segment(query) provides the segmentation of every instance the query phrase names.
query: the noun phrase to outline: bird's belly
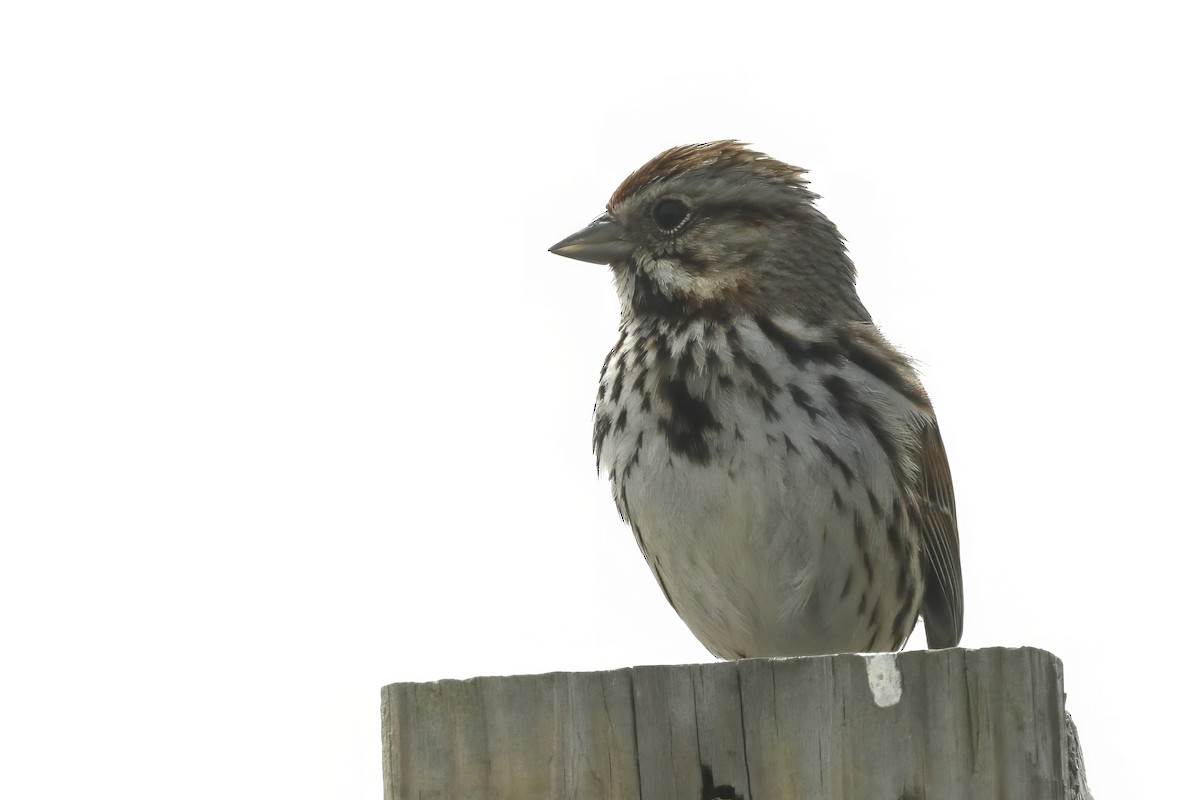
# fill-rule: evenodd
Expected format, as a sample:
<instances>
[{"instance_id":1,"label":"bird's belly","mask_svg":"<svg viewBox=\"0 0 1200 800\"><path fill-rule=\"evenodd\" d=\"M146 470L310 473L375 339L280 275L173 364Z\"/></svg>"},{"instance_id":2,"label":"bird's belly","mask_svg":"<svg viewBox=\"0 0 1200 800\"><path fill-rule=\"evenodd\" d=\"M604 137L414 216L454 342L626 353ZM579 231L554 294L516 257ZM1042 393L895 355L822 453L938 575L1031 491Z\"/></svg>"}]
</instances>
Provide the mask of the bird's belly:
<instances>
[{"instance_id":1,"label":"bird's belly","mask_svg":"<svg viewBox=\"0 0 1200 800\"><path fill-rule=\"evenodd\" d=\"M714 404L714 424L706 434L704 451L682 448L664 425L637 418L611 440L607 449L613 459L609 469L615 496L666 596L696 636L716 655L727 658L897 649L916 621L913 566L891 557L885 526L903 524L889 517L901 491L870 438L799 409L780 409L769 421L735 395Z\"/></svg>"}]
</instances>

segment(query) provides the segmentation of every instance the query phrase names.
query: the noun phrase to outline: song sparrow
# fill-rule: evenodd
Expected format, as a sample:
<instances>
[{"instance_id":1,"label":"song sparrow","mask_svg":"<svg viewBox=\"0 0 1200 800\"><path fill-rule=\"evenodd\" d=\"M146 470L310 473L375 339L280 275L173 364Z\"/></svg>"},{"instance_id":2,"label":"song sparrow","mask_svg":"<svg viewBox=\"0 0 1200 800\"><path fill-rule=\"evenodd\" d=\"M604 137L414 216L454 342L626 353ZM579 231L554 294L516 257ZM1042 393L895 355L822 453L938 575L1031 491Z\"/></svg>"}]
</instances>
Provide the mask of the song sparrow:
<instances>
[{"instance_id":1,"label":"song sparrow","mask_svg":"<svg viewBox=\"0 0 1200 800\"><path fill-rule=\"evenodd\" d=\"M909 360L883 338L855 292L856 273L837 228L816 208L803 171L751 150L734 140L671 148L637 170L619 186L599 219L549 249L558 255L611 266L622 309L618 341L604 362L594 416L594 447L599 468L608 474L616 504L670 603L708 650L723 658L895 650L903 646L921 613L930 647L954 647L962 635L962 596L958 538L950 472L934 412Z\"/></svg>"}]
</instances>

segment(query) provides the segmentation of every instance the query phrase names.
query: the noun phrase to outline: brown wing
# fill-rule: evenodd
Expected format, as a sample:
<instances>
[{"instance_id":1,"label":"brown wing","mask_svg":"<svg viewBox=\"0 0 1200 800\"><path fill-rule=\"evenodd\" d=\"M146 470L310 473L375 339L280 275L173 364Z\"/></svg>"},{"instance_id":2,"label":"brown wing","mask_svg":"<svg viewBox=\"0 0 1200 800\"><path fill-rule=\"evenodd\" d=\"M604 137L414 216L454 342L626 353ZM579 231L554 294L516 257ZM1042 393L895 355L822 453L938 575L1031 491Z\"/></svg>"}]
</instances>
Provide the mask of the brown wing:
<instances>
[{"instance_id":1,"label":"brown wing","mask_svg":"<svg viewBox=\"0 0 1200 800\"><path fill-rule=\"evenodd\" d=\"M918 457L917 498L917 522L922 542L922 566L926 586L922 609L928 646L932 649L952 647L959 643L962 633L963 607L962 579L955 505L952 482L947 458L936 419L924 428Z\"/></svg>"}]
</instances>

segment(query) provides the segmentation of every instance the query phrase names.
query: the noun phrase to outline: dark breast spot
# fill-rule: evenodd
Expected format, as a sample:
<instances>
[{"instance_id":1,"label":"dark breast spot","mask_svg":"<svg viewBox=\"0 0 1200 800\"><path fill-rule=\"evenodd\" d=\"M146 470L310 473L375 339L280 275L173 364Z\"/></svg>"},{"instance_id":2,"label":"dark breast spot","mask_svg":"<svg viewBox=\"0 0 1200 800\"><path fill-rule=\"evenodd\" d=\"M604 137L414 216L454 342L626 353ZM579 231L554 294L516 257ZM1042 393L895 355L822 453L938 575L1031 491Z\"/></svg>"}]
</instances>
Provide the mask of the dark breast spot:
<instances>
[{"instance_id":1,"label":"dark breast spot","mask_svg":"<svg viewBox=\"0 0 1200 800\"><path fill-rule=\"evenodd\" d=\"M659 426L672 452L697 463L706 464L711 458L710 446L707 440L707 434L722 429L707 402L690 394L685 381L679 378L663 378L658 384L659 393L666 407L667 415L659 418Z\"/></svg>"},{"instance_id":2,"label":"dark breast spot","mask_svg":"<svg viewBox=\"0 0 1200 800\"><path fill-rule=\"evenodd\" d=\"M883 453L898 481L902 480L904 475L905 455L901 451L898 443L884 424L880 411L864 400L855 386L837 373L823 376L821 382L829 395L837 411L844 419L858 422L870 433Z\"/></svg>"},{"instance_id":3,"label":"dark breast spot","mask_svg":"<svg viewBox=\"0 0 1200 800\"><path fill-rule=\"evenodd\" d=\"M755 385L758 388L767 396L771 396L778 391L778 385L771 377L767 370L757 361L751 360L746 364Z\"/></svg>"},{"instance_id":4,"label":"dark breast spot","mask_svg":"<svg viewBox=\"0 0 1200 800\"><path fill-rule=\"evenodd\" d=\"M623 391L624 383L624 369L623 364L618 363L616 366L615 375L612 384L612 391L611 396L614 403L619 402Z\"/></svg>"},{"instance_id":5,"label":"dark breast spot","mask_svg":"<svg viewBox=\"0 0 1200 800\"><path fill-rule=\"evenodd\" d=\"M849 360L893 389L921 409L930 410L929 400L923 389L913 376L910 368L902 357L880 339L877 333L867 338L852 335L844 330L836 338L837 345L846 355Z\"/></svg>"},{"instance_id":6,"label":"dark breast spot","mask_svg":"<svg viewBox=\"0 0 1200 800\"><path fill-rule=\"evenodd\" d=\"M807 412L811 421L815 421L817 417L823 415L821 411L815 407L812 397L803 389L795 383L789 383L787 387L794 403L800 408Z\"/></svg>"},{"instance_id":7,"label":"dark breast spot","mask_svg":"<svg viewBox=\"0 0 1200 800\"><path fill-rule=\"evenodd\" d=\"M811 441L827 460L841 472L846 483L849 484L854 484L854 473L848 464L826 443L815 437L811 437Z\"/></svg>"},{"instance_id":8,"label":"dark breast spot","mask_svg":"<svg viewBox=\"0 0 1200 800\"><path fill-rule=\"evenodd\" d=\"M775 323L769 316L758 316L755 321L765 337L781 350L797 369L803 370L813 363L835 364L845 361L845 355L837 345L826 342L803 340L788 332Z\"/></svg>"},{"instance_id":9,"label":"dark breast spot","mask_svg":"<svg viewBox=\"0 0 1200 800\"><path fill-rule=\"evenodd\" d=\"M597 415L594 422L593 443L593 451L598 455L612 426L612 420L609 415L601 413Z\"/></svg>"}]
</instances>

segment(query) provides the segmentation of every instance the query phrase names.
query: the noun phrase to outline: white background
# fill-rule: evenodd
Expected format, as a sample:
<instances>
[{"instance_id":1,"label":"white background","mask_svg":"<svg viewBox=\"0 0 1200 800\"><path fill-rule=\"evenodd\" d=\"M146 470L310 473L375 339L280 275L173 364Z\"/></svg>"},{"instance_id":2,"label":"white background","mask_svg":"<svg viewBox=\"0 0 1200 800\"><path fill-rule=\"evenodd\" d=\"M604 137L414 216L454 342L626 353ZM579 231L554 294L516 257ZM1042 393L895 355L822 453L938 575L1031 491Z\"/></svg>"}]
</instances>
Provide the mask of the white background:
<instances>
[{"instance_id":1,"label":"white background","mask_svg":"<svg viewBox=\"0 0 1200 800\"><path fill-rule=\"evenodd\" d=\"M850 243L864 300L887 335L919 359L945 433L958 495L967 604L965 646L1036 645L1060 655L1094 790L1103 798L1177 796L1194 759L1197 518L1196 332L1198 183L1195 26L1170 4L690 4L657 10L642 3L444 5L243 1L198 3L6 3L0 18L0 795L9 798L380 798L378 687L396 681L710 660L661 596L595 474L589 417L601 360L616 337L617 311L606 268L555 258L545 248L589 221L626 174L669 145L735 136L810 170L812 185Z\"/></svg>"}]
</instances>

